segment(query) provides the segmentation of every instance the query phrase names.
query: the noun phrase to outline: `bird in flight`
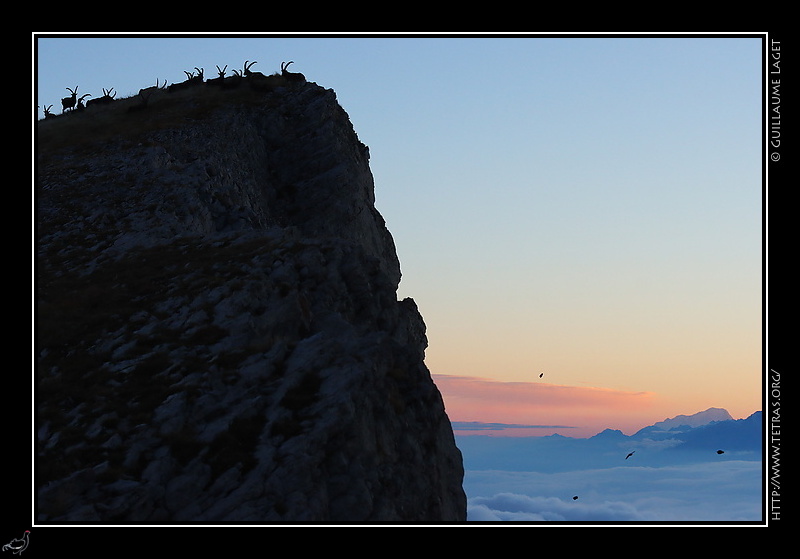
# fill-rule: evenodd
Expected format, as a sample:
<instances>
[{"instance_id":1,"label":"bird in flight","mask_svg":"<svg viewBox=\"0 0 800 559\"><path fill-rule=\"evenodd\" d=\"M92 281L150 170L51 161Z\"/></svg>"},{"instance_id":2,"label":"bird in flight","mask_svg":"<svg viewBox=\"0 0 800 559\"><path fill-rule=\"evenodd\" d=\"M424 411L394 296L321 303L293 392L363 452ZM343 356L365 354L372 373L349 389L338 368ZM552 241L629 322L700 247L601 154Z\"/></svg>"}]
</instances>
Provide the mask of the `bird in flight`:
<instances>
[{"instance_id":1,"label":"bird in flight","mask_svg":"<svg viewBox=\"0 0 800 559\"><path fill-rule=\"evenodd\" d=\"M722 450L717 450L717 454L722 454L725 452Z\"/></svg>"},{"instance_id":2,"label":"bird in flight","mask_svg":"<svg viewBox=\"0 0 800 559\"><path fill-rule=\"evenodd\" d=\"M625 458L626 460L630 457L635 453L635 450L627 454L627 456Z\"/></svg>"},{"instance_id":3,"label":"bird in flight","mask_svg":"<svg viewBox=\"0 0 800 559\"><path fill-rule=\"evenodd\" d=\"M543 376L543 372L541 372L539 376L539 378L542 378Z\"/></svg>"},{"instance_id":4,"label":"bird in flight","mask_svg":"<svg viewBox=\"0 0 800 559\"><path fill-rule=\"evenodd\" d=\"M578 496L576 495L571 499L576 500L578 499Z\"/></svg>"}]
</instances>

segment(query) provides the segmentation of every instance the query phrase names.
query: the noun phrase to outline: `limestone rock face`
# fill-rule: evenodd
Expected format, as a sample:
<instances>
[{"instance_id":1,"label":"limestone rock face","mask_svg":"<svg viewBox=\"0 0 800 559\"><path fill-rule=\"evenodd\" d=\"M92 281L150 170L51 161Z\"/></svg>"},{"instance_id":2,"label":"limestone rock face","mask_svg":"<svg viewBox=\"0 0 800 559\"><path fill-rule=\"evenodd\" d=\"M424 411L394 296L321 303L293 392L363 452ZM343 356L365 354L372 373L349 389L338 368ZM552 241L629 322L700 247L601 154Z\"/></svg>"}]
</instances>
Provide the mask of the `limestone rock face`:
<instances>
[{"instance_id":1,"label":"limestone rock face","mask_svg":"<svg viewBox=\"0 0 800 559\"><path fill-rule=\"evenodd\" d=\"M466 520L462 462L441 397L425 365L426 327L413 299L397 300L400 267L393 240L374 204L374 187L366 150L332 91L306 83L231 94L230 98L199 90L173 97L165 92L133 115L112 106L102 112L70 115L38 123L36 306L36 512L38 522L160 523L193 522L442 522Z\"/></svg>"}]
</instances>

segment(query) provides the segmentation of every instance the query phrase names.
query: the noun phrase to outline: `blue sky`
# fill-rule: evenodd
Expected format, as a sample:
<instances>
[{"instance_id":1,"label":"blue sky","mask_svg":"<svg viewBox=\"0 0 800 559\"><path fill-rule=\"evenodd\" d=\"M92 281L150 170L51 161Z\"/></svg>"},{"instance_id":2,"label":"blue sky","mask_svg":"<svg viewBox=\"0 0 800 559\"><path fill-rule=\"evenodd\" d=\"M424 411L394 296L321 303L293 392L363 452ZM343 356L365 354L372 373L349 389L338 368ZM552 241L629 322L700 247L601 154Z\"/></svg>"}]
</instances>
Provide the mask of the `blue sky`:
<instances>
[{"instance_id":1,"label":"blue sky","mask_svg":"<svg viewBox=\"0 0 800 559\"><path fill-rule=\"evenodd\" d=\"M113 86L121 98L159 81L180 82L196 66L214 78L216 65L240 69L245 60L257 60L252 69L271 74L286 60L318 85L335 90L360 139L369 146L378 207L395 239L403 273L398 297L414 297L428 326L427 363L434 375L457 375L503 382L531 382L544 370L547 381L563 387L651 394L650 405L631 411L630 428L712 407L727 408L736 419L761 408L762 192L761 163L762 46L760 37L604 37L277 38L224 36L211 38L40 38L35 42L36 103L58 112L67 87L98 96ZM500 419L483 415L450 418L554 425L562 419L535 415Z\"/></svg>"}]
</instances>

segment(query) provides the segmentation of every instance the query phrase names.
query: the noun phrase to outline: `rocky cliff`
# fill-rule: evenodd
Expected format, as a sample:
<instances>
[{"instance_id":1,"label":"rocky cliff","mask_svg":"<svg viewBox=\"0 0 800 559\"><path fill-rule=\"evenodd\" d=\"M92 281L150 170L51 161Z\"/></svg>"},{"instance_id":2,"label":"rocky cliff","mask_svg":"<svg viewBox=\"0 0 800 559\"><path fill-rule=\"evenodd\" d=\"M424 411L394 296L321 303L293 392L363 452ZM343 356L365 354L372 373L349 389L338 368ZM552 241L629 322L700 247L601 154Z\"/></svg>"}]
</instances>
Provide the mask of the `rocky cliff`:
<instances>
[{"instance_id":1,"label":"rocky cliff","mask_svg":"<svg viewBox=\"0 0 800 559\"><path fill-rule=\"evenodd\" d=\"M190 90L117 101L37 123L36 200L36 517L38 522L164 523L195 522L462 522L466 517L462 462L441 397L425 365L426 327L413 299L397 300L400 267L393 241L376 206L367 148L360 142L334 92L312 83L276 83L224 92L207 85Z\"/></svg>"}]
</instances>

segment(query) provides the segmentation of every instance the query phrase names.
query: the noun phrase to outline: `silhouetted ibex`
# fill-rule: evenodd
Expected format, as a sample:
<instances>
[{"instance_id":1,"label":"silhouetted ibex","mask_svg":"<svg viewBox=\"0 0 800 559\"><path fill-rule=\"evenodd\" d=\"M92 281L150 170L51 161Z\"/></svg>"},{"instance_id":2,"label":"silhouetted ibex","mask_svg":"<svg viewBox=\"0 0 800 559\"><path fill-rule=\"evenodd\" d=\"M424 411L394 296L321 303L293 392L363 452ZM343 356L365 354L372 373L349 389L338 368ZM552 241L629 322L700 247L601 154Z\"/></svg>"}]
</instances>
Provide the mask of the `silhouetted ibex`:
<instances>
[{"instance_id":1,"label":"silhouetted ibex","mask_svg":"<svg viewBox=\"0 0 800 559\"><path fill-rule=\"evenodd\" d=\"M202 84L204 81L204 72L203 68L199 68L195 67L195 70L197 70L197 75L189 74L189 78L187 81L192 85Z\"/></svg>"},{"instance_id":2,"label":"silhouetted ibex","mask_svg":"<svg viewBox=\"0 0 800 559\"><path fill-rule=\"evenodd\" d=\"M221 69L217 64L216 66L218 73L218 78L211 78L206 81L206 85L216 85L218 86L223 84L225 77L225 73L227 68L227 64Z\"/></svg>"},{"instance_id":3,"label":"silhouetted ibex","mask_svg":"<svg viewBox=\"0 0 800 559\"><path fill-rule=\"evenodd\" d=\"M159 79L157 78L155 86L151 86L147 88L143 88L138 91L140 95L144 93L152 94L154 92L160 90L165 90L167 87L167 81L166 78L163 84L159 85Z\"/></svg>"},{"instance_id":4,"label":"silhouetted ibex","mask_svg":"<svg viewBox=\"0 0 800 559\"><path fill-rule=\"evenodd\" d=\"M250 61L245 61L243 75L248 78L263 78L266 76L260 72L254 72L249 69L258 61L248 62Z\"/></svg>"},{"instance_id":5,"label":"silhouetted ibex","mask_svg":"<svg viewBox=\"0 0 800 559\"><path fill-rule=\"evenodd\" d=\"M78 86L73 90L67 87L66 89L71 92L71 96L69 97L62 98L61 102L62 104L62 114L65 110L74 108L77 100L77 94Z\"/></svg>"},{"instance_id":6,"label":"silhouetted ibex","mask_svg":"<svg viewBox=\"0 0 800 559\"><path fill-rule=\"evenodd\" d=\"M172 84L168 87L168 91L170 92L187 88L196 85L202 84L204 80L203 75L203 69L195 67L198 72L197 76L192 72L183 71L187 75L187 79L183 82L176 83Z\"/></svg>"},{"instance_id":7,"label":"silhouetted ibex","mask_svg":"<svg viewBox=\"0 0 800 559\"><path fill-rule=\"evenodd\" d=\"M100 105L107 104L113 101L116 94L115 92L112 96L113 87L107 91L104 87L103 89L104 96L92 99L86 102L86 107L96 105Z\"/></svg>"},{"instance_id":8,"label":"silhouetted ibex","mask_svg":"<svg viewBox=\"0 0 800 559\"><path fill-rule=\"evenodd\" d=\"M85 97L89 97L92 95L90 94L85 94L78 98L74 108L73 111L82 112L85 108L85 106L83 100Z\"/></svg>"},{"instance_id":9,"label":"silhouetted ibex","mask_svg":"<svg viewBox=\"0 0 800 559\"><path fill-rule=\"evenodd\" d=\"M281 75L289 81L296 82L305 82L306 80L305 76L301 73L291 72L287 70L288 66L294 62L292 61L288 62L281 62Z\"/></svg>"}]
</instances>

